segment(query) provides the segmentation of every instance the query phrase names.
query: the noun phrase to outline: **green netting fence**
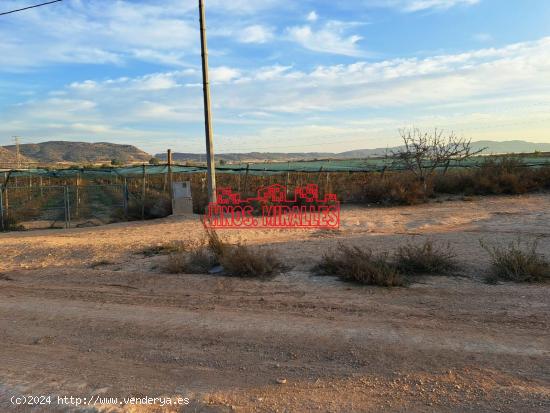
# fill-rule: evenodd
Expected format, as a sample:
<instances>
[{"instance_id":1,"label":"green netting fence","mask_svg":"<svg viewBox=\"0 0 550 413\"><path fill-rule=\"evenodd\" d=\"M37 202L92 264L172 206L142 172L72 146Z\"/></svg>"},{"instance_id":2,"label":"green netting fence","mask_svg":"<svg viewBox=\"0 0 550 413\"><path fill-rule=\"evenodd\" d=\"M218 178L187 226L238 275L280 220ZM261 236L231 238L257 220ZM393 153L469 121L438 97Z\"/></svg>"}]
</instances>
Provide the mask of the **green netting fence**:
<instances>
[{"instance_id":1,"label":"green netting fence","mask_svg":"<svg viewBox=\"0 0 550 413\"><path fill-rule=\"evenodd\" d=\"M371 159L333 160L298 161L290 162L249 163L221 165L216 165L216 172L222 174L267 176L286 173L351 172L351 173L393 171L403 170L405 168L389 159ZM171 166L165 165L140 165L125 167L99 168L82 168L50 169L42 168L18 170L3 170L4 176L11 171L12 177L25 176L38 176L58 178L70 178L78 175L83 178L106 177L134 177L142 175L159 175L171 173L180 174L195 174L206 173L206 166L193 166L176 164ZM528 167L539 167L550 166L550 157L544 156L539 157L533 156L531 157L521 157L521 166ZM463 161L452 161L448 168L469 168L481 166L488 157L476 157Z\"/></svg>"},{"instance_id":2,"label":"green netting fence","mask_svg":"<svg viewBox=\"0 0 550 413\"><path fill-rule=\"evenodd\" d=\"M78 227L104 224L124 221L164 217L171 213L171 182L190 181L193 197L193 208L196 213L202 213L207 205L207 192L206 167L201 165L136 165L125 167L46 169L0 170L0 230ZM253 197L259 188L274 184L284 185L291 191L298 187L313 183L319 186L321 194L335 193L342 202L376 204L388 202L399 203L416 202L411 197L425 198L426 192L419 189L418 182L407 178L407 174L398 172L405 168L386 159L360 159L356 160L322 160L295 162L249 163L216 166L218 186L231 188L246 197ZM550 158L542 156L523 157L514 165L528 174L518 174L514 177L504 176L506 182L486 183L487 175L495 175L496 179L505 173L485 169L488 157L479 157L460 162L451 162L449 169L458 171L457 175L473 175L478 171L482 178L449 181L435 189L447 193L457 193L479 181L489 188L478 189L483 193L521 193L511 186L525 186L529 192L535 188L550 188Z\"/></svg>"}]
</instances>

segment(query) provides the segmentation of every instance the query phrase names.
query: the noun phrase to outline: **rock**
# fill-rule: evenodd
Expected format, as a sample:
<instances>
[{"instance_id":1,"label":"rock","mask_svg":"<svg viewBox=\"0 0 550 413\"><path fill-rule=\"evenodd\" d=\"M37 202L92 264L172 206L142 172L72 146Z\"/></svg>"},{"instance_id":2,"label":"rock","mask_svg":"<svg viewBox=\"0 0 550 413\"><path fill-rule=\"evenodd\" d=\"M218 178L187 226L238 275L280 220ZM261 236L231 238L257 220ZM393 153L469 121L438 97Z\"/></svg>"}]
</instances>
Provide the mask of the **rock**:
<instances>
[{"instance_id":1,"label":"rock","mask_svg":"<svg viewBox=\"0 0 550 413\"><path fill-rule=\"evenodd\" d=\"M278 378L276 382L281 385L287 384L287 379L283 378L279 379Z\"/></svg>"}]
</instances>

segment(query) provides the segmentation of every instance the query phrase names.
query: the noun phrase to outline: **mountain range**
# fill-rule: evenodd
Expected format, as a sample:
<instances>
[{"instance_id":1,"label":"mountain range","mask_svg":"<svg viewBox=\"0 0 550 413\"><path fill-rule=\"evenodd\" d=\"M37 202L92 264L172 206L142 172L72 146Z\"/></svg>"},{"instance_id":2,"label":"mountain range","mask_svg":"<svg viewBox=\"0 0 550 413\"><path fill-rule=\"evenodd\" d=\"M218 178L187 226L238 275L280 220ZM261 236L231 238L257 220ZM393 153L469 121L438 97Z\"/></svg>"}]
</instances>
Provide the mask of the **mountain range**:
<instances>
[{"instance_id":1,"label":"mountain range","mask_svg":"<svg viewBox=\"0 0 550 413\"><path fill-rule=\"evenodd\" d=\"M396 150L401 147L396 147L354 150L339 153L327 152L291 153L262 153L258 152L244 153L234 153L216 154L216 159L228 162L243 162L286 161L324 159L352 159L384 156L389 151ZM550 152L550 143L534 143L520 140L499 142L487 140L472 142L471 146L474 151L485 149L482 154L533 153L537 151L542 152ZM183 153L174 153L173 158L175 162L198 161L205 161L205 154ZM158 154L154 156L166 162L167 154Z\"/></svg>"},{"instance_id":2,"label":"mountain range","mask_svg":"<svg viewBox=\"0 0 550 413\"><path fill-rule=\"evenodd\" d=\"M114 160L118 163L124 164L129 163L140 163L147 162L151 159L151 155L132 145L122 145L102 142L98 143L72 142L62 141L53 141L34 144L21 144L19 147L21 164L87 164L110 163ZM0 164L14 163L16 156L16 145L0 147Z\"/></svg>"},{"instance_id":3,"label":"mountain range","mask_svg":"<svg viewBox=\"0 0 550 413\"><path fill-rule=\"evenodd\" d=\"M19 148L20 152L19 160L23 166L62 164L73 165L110 163L115 160L117 164L148 163L153 156L132 145L123 145L103 142L99 143L94 143L59 141L51 141L34 144L21 144ZM259 152L243 153L228 153L215 155L218 161L233 162L242 162L287 161L322 159L344 159L363 158L384 156L387 151L398 149L399 147L391 148L362 149L336 153L331 152L285 153L263 153ZM502 142L488 141L478 141L472 143L472 148L476 150L487 148L483 153L490 154L550 152L550 143L535 143L519 140ZM14 167L16 163L16 145L0 146L0 167ZM173 153L174 162L184 162L188 161L205 162L205 154L189 153ZM154 156L162 161L167 161L166 153Z\"/></svg>"}]
</instances>

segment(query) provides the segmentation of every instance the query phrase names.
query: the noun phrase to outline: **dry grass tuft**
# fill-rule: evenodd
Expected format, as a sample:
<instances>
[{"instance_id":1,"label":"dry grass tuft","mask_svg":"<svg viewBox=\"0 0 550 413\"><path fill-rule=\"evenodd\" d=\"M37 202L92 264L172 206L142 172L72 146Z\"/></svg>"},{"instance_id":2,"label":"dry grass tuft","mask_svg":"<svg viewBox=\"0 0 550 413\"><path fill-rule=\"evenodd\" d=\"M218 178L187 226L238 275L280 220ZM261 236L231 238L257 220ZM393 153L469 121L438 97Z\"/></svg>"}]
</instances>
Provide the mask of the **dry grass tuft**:
<instances>
[{"instance_id":1,"label":"dry grass tuft","mask_svg":"<svg viewBox=\"0 0 550 413\"><path fill-rule=\"evenodd\" d=\"M486 278L488 283L495 283L500 280L522 283L526 283L545 282L550 281L550 262L537 252L538 246L538 242L535 240L531 242L524 242L520 239L507 245L490 245L481 239L480 245L488 252L491 258L491 266Z\"/></svg>"},{"instance_id":2,"label":"dry grass tuft","mask_svg":"<svg viewBox=\"0 0 550 413\"><path fill-rule=\"evenodd\" d=\"M285 270L285 267L276 256L272 250L257 249L253 249L247 246L237 244L224 249L223 254L219 257L220 263L224 269L226 275L247 278L269 278L274 276Z\"/></svg>"},{"instance_id":3,"label":"dry grass tuft","mask_svg":"<svg viewBox=\"0 0 550 413\"><path fill-rule=\"evenodd\" d=\"M185 242L181 241L174 241L172 242L158 245L150 246L143 248L137 253L147 257L151 257L161 255L166 255L186 251L187 246Z\"/></svg>"},{"instance_id":4,"label":"dry grass tuft","mask_svg":"<svg viewBox=\"0 0 550 413\"><path fill-rule=\"evenodd\" d=\"M10 211L10 216L4 219L3 227L0 227L0 232L19 231L25 231L26 229L23 225L18 222L24 218L18 215L21 215L16 213L18 212Z\"/></svg>"},{"instance_id":5,"label":"dry grass tuft","mask_svg":"<svg viewBox=\"0 0 550 413\"><path fill-rule=\"evenodd\" d=\"M223 256L227 251L230 246L228 242L220 238L218 234L215 230L211 229L205 229L206 233L206 238L208 247L212 253L219 257Z\"/></svg>"},{"instance_id":6,"label":"dry grass tuft","mask_svg":"<svg viewBox=\"0 0 550 413\"><path fill-rule=\"evenodd\" d=\"M169 255L165 264L164 269L167 273L174 274L182 274L187 273L187 258L184 254L178 253L179 254L174 253Z\"/></svg>"},{"instance_id":7,"label":"dry grass tuft","mask_svg":"<svg viewBox=\"0 0 550 413\"><path fill-rule=\"evenodd\" d=\"M262 250L245 246L240 243L233 245L224 240L213 230L207 230L205 238L200 240L181 243L179 250L170 254L165 268L168 273L182 273L193 274L208 273L214 266L221 265L224 270L219 274L236 277L265 279L276 275L286 269L271 250Z\"/></svg>"},{"instance_id":8,"label":"dry grass tuft","mask_svg":"<svg viewBox=\"0 0 550 413\"><path fill-rule=\"evenodd\" d=\"M115 265L113 264L116 264L112 261L108 260L103 259L105 260L101 260L93 262L90 264L90 268L94 268L93 269L105 266Z\"/></svg>"},{"instance_id":9,"label":"dry grass tuft","mask_svg":"<svg viewBox=\"0 0 550 413\"><path fill-rule=\"evenodd\" d=\"M373 285L386 287L405 286L405 280L400 274L398 269L389 259L388 254L375 254L371 249L361 249L358 247L350 247L340 244L334 253L325 254L316 268L316 270L326 275L337 275L341 280L355 282L366 285Z\"/></svg>"},{"instance_id":10,"label":"dry grass tuft","mask_svg":"<svg viewBox=\"0 0 550 413\"><path fill-rule=\"evenodd\" d=\"M198 241L190 241L181 243L181 249L175 252L172 252L168 257L167 263L165 268L167 272L175 274L187 273L188 274L194 274L207 273L211 268L217 264L217 260L215 256L208 247L207 241L203 239Z\"/></svg>"},{"instance_id":11,"label":"dry grass tuft","mask_svg":"<svg viewBox=\"0 0 550 413\"><path fill-rule=\"evenodd\" d=\"M399 248L394 256L395 264L402 273L409 274L445 274L457 268L456 256L449 244L443 247L435 244L433 240L428 240L421 244L408 244Z\"/></svg>"}]
</instances>

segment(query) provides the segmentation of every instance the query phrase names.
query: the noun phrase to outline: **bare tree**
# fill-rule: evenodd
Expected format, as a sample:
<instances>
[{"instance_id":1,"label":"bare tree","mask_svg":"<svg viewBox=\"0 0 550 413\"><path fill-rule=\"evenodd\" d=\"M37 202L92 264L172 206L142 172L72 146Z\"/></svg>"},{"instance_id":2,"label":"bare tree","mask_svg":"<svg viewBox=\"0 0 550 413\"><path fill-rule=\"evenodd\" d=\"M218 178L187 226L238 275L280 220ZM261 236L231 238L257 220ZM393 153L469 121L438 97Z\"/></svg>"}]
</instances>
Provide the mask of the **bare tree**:
<instances>
[{"instance_id":1,"label":"bare tree","mask_svg":"<svg viewBox=\"0 0 550 413\"><path fill-rule=\"evenodd\" d=\"M452 161L462 161L472 157L484 151L486 148L477 151L473 151L471 147L471 140L459 137L453 132L447 134L442 130L436 129L432 132L427 132L417 128L410 129L401 129L399 132L403 141L404 145L398 149L390 151L388 156L394 163L399 165L412 172L423 184L425 190L427 187L427 182L435 173L439 169L443 169L443 173L446 173Z\"/></svg>"}]
</instances>

